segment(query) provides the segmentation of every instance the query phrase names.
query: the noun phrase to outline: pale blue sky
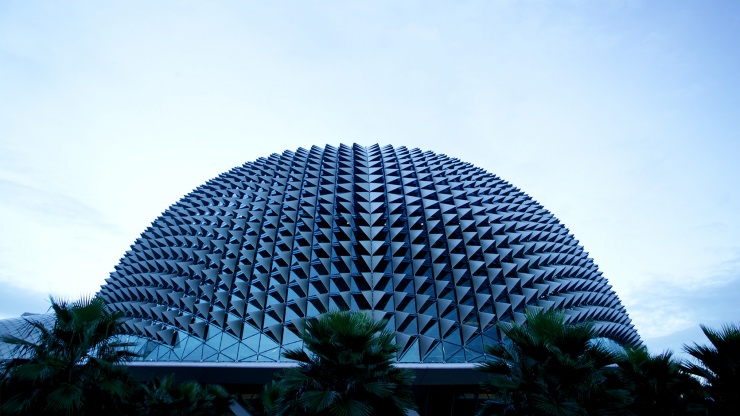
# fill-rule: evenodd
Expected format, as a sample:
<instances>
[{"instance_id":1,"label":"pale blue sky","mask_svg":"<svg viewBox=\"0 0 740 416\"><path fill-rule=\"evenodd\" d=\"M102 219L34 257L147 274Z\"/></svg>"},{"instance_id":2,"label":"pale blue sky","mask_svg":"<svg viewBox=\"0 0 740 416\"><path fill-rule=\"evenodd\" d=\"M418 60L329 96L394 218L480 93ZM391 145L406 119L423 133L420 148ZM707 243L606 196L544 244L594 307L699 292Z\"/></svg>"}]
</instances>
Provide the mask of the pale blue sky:
<instances>
[{"instance_id":1,"label":"pale blue sky","mask_svg":"<svg viewBox=\"0 0 740 416\"><path fill-rule=\"evenodd\" d=\"M65 2L4 1L0 3L0 318L47 309L47 293L70 297L95 292L131 243L157 215L189 191L229 168L282 150L343 142L418 147L469 161L513 183L553 212L581 241L619 294L644 340L652 349L680 349L681 344L698 340L698 322L714 325L740 320L740 163L740 2L610 1L370 2L166 2Z\"/></svg>"}]
</instances>

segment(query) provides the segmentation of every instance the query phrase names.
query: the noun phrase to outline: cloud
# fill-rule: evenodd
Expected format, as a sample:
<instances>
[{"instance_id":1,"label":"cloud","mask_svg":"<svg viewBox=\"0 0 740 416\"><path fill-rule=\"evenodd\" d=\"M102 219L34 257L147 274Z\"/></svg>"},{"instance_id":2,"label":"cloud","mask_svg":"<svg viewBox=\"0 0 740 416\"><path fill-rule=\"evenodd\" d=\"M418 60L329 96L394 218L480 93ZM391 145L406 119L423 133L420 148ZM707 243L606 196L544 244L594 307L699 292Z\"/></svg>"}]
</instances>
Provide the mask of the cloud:
<instances>
[{"instance_id":1,"label":"cloud","mask_svg":"<svg viewBox=\"0 0 740 416\"><path fill-rule=\"evenodd\" d=\"M651 349L665 349L667 341L675 343L672 347L675 351L685 343L692 343L703 336L699 329L699 324L717 327L725 323L740 321L737 304L740 291L740 257L719 265L714 272L706 276L698 276L691 282L673 282L666 277L654 279L632 294L624 303L640 334Z\"/></svg>"},{"instance_id":2,"label":"cloud","mask_svg":"<svg viewBox=\"0 0 740 416\"><path fill-rule=\"evenodd\" d=\"M0 287L0 304L3 308L0 308L0 319L16 318L25 312L36 313L43 313L47 311L50 306L48 294L20 287L4 282Z\"/></svg>"},{"instance_id":3,"label":"cloud","mask_svg":"<svg viewBox=\"0 0 740 416\"><path fill-rule=\"evenodd\" d=\"M0 242L0 284L6 288L3 293L9 302L0 303L0 313L4 316L25 304L38 310L41 304L30 300L31 294L44 294L37 297L42 300L50 293L63 296L77 296L81 293L94 293L107 275L118 256L124 251L125 245L116 243L116 239L130 239L119 228L106 220L101 211L74 197L62 195L58 192L8 179L0 179L0 228L2 235ZM13 293L19 293L18 301L14 304Z\"/></svg>"},{"instance_id":4,"label":"cloud","mask_svg":"<svg viewBox=\"0 0 740 416\"><path fill-rule=\"evenodd\" d=\"M3 195L2 205L23 212L23 215L32 217L34 221L54 226L81 226L103 228L110 232L116 230L114 225L106 222L99 211L77 199L51 191L24 184L20 182L4 179L0 179L0 194Z\"/></svg>"}]
</instances>

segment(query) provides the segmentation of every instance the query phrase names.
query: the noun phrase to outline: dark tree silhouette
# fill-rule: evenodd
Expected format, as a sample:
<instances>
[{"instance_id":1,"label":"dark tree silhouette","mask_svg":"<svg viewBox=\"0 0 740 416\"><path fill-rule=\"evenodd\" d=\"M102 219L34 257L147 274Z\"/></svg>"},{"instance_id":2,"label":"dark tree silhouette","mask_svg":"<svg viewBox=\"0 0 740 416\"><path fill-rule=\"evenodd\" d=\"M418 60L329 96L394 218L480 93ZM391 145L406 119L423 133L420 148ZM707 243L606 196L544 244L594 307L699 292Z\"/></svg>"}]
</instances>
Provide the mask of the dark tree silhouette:
<instances>
[{"instance_id":1,"label":"dark tree silhouette","mask_svg":"<svg viewBox=\"0 0 740 416\"><path fill-rule=\"evenodd\" d=\"M414 375L408 370L403 370L394 366L395 355L400 348L395 344L393 333L384 330L385 322L375 322L367 313L343 311L327 313L315 319L307 320L302 337L305 349L295 349L284 352L284 357L300 362L298 367L285 370L278 379L266 388L263 399L266 412L271 415L335 415L340 416L405 415L408 409L415 408L410 387Z\"/></svg>"},{"instance_id":2,"label":"dark tree silhouette","mask_svg":"<svg viewBox=\"0 0 740 416\"><path fill-rule=\"evenodd\" d=\"M704 381L704 386L710 397L709 406L711 415L725 415L736 414L740 406L740 326L734 325L726 325L717 330L701 325L701 329L710 341L710 345L700 345L696 343L692 346L684 345L685 352L692 356L697 362L689 362L684 365L684 371L699 377Z\"/></svg>"},{"instance_id":3,"label":"dark tree silhouette","mask_svg":"<svg viewBox=\"0 0 740 416\"><path fill-rule=\"evenodd\" d=\"M175 382L172 376L161 379L156 378L142 386L143 400L139 405L137 414L144 416L178 416L182 415L197 416L215 416L232 415L230 408L233 398L224 388L218 385L203 385L195 381L188 381L180 383Z\"/></svg>"},{"instance_id":4,"label":"dark tree silhouette","mask_svg":"<svg viewBox=\"0 0 740 416\"><path fill-rule=\"evenodd\" d=\"M508 339L501 344L487 347L487 351L493 358L480 365L479 369L491 375L483 387L491 395L479 411L479 416L494 415L551 415L566 416L623 414L631 400L628 392L619 380L616 366L617 354L594 340L597 335L592 324L588 322L569 324L565 322L565 315L559 311L527 311L525 325L499 324Z\"/></svg>"},{"instance_id":5,"label":"dark tree silhouette","mask_svg":"<svg viewBox=\"0 0 740 416\"><path fill-rule=\"evenodd\" d=\"M699 415L706 414L705 395L699 382L681 369L681 361L674 359L671 352L666 352L652 356L646 348L628 348L623 353L618 364L621 371L621 375L626 382L634 400L629 407L630 411L637 415L666 416L671 415Z\"/></svg>"},{"instance_id":6,"label":"dark tree silhouette","mask_svg":"<svg viewBox=\"0 0 740 416\"><path fill-rule=\"evenodd\" d=\"M62 415L120 414L127 412L127 400L137 384L128 377L125 367L120 364L135 355L126 349L130 344L119 342L115 336L119 331L121 313L110 313L101 297L91 297L72 302L51 298L51 309L56 317L52 328L39 321L27 318L27 332L25 337L2 337L2 341L16 346L16 357L2 364L2 404L0 408L3 414Z\"/></svg>"}]
</instances>

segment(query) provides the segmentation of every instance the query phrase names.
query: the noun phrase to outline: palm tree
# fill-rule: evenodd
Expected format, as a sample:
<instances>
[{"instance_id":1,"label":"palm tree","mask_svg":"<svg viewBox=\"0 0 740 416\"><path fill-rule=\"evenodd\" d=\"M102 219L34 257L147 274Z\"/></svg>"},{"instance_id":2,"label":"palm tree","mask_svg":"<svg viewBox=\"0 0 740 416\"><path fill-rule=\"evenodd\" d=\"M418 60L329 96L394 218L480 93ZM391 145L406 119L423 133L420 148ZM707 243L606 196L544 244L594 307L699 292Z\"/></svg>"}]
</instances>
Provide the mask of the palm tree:
<instances>
[{"instance_id":1,"label":"palm tree","mask_svg":"<svg viewBox=\"0 0 740 416\"><path fill-rule=\"evenodd\" d=\"M125 402L136 386L128 376L125 367L118 365L134 355L126 349L130 344L119 342L115 336L119 332L121 314L107 311L104 300L99 297L84 298L71 303L51 297L51 307L56 318L51 329L40 321L26 318L27 328L26 337L1 337L3 342L15 345L16 357L1 364L3 400L0 410L5 414L42 414L53 415L118 414L126 411Z\"/></svg>"},{"instance_id":2,"label":"palm tree","mask_svg":"<svg viewBox=\"0 0 740 416\"><path fill-rule=\"evenodd\" d=\"M299 362L298 367L285 370L276 381L266 387L262 398L267 413L274 416L291 415L313 415L368 416L372 414L393 415L405 415L408 409L415 408L410 387L414 375L409 371L397 368L393 363L399 347L395 344L393 333L384 330L386 322L376 322L364 312L335 311L307 321L301 338L310 355L303 349L286 350L283 357Z\"/></svg>"},{"instance_id":3,"label":"palm tree","mask_svg":"<svg viewBox=\"0 0 740 416\"><path fill-rule=\"evenodd\" d=\"M701 325L702 331L710 341L710 345L700 345L695 343L693 346L683 345L684 351L698 361L686 363L683 367L685 371L701 378L710 397L709 409L711 415L718 415L735 414L740 407L740 354L740 326L734 325L725 325L719 331Z\"/></svg>"},{"instance_id":4,"label":"palm tree","mask_svg":"<svg viewBox=\"0 0 740 416\"><path fill-rule=\"evenodd\" d=\"M214 416L231 415L230 407L233 398L224 388L218 385L203 385L194 381L188 381L180 383L174 383L172 375L163 379L156 378L142 386L143 400L136 414L147 416L177 416L181 415L198 416Z\"/></svg>"},{"instance_id":5,"label":"palm tree","mask_svg":"<svg viewBox=\"0 0 740 416\"><path fill-rule=\"evenodd\" d=\"M479 411L478 415L556 415L561 416L622 414L630 400L627 392L619 381L616 366L617 354L594 340L597 335L591 323L566 324L563 311L530 311L526 312L527 324L519 325L501 323L500 328L508 339L501 344L485 347L492 359L481 364L479 369L491 375L483 387L491 396Z\"/></svg>"},{"instance_id":6,"label":"palm tree","mask_svg":"<svg viewBox=\"0 0 740 416\"><path fill-rule=\"evenodd\" d=\"M659 416L675 415L706 414L706 410L703 390L696 379L682 370L680 361L673 358L672 352L667 351L657 355L651 355L645 347L639 348L629 348L625 350L618 364L621 376L628 383L630 391L634 399L629 408L634 414Z\"/></svg>"}]
</instances>

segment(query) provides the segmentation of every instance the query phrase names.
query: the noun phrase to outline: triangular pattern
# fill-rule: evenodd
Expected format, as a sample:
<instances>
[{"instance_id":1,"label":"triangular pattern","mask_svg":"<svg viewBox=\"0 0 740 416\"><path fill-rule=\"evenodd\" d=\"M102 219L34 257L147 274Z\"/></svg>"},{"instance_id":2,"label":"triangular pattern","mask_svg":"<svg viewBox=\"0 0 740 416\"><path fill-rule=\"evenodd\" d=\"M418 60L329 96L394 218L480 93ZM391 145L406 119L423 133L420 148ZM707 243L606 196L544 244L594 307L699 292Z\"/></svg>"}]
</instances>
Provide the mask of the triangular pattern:
<instances>
[{"instance_id":1,"label":"triangular pattern","mask_svg":"<svg viewBox=\"0 0 740 416\"><path fill-rule=\"evenodd\" d=\"M630 345L641 342L616 294L584 250L555 217L527 195L496 176L454 158L415 149L356 145L287 151L234 168L193 191L163 213L134 243L101 290L113 309L126 313L128 334L150 340L140 344L142 349L170 360L280 361L282 344L295 342L305 319L335 309L371 310L377 319L386 319L403 347L398 359L404 362L477 361L483 358L482 344L501 340L496 322L521 322L528 307L564 309L570 321L595 320L600 334Z\"/></svg>"}]
</instances>

